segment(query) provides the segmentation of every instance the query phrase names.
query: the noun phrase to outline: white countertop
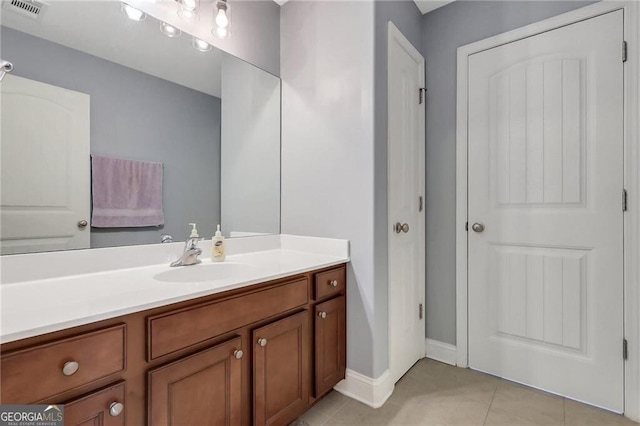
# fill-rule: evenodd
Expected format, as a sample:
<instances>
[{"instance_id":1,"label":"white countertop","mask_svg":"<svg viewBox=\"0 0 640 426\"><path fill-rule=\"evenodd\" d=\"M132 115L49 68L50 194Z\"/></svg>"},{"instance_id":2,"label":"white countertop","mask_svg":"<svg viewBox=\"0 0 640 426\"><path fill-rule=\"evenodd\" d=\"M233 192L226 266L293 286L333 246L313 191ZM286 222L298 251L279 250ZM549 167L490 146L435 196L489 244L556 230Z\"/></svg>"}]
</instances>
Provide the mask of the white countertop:
<instances>
[{"instance_id":1,"label":"white countertop","mask_svg":"<svg viewBox=\"0 0 640 426\"><path fill-rule=\"evenodd\" d=\"M224 264L215 264L209 260L207 249L211 244L203 246L202 263L198 265L172 268L166 263L72 275L18 282L4 283L0 286L0 342L4 343L183 301L243 287L305 272L348 262L348 241L288 236L279 236L279 244L258 244L262 250L252 251L248 239L244 239L242 249L236 249L237 254L228 255ZM183 282L167 282L159 279L178 274L199 275L203 268L216 268L220 266L228 269L217 275L217 279ZM3 262L3 269L14 266L8 262ZM255 237L257 242L264 241L264 237Z\"/></svg>"}]
</instances>

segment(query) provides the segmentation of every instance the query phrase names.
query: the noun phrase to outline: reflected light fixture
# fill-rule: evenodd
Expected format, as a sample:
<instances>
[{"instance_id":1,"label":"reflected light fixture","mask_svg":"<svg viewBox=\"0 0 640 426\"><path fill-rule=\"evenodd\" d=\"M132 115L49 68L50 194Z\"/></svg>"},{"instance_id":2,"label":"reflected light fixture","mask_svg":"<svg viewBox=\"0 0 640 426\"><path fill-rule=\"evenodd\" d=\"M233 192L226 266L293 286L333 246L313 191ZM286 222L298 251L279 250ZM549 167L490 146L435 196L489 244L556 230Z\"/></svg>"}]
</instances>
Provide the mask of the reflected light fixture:
<instances>
[{"instance_id":1,"label":"reflected light fixture","mask_svg":"<svg viewBox=\"0 0 640 426\"><path fill-rule=\"evenodd\" d=\"M223 39L229 38L231 34L230 27L230 14L231 10L227 0L218 0L215 5L214 12L215 16L214 21L214 27L212 30L212 34L218 38Z\"/></svg>"},{"instance_id":2,"label":"reflected light fixture","mask_svg":"<svg viewBox=\"0 0 640 426\"><path fill-rule=\"evenodd\" d=\"M180 7L177 13L181 18L187 21L194 22L199 20L198 10L199 0L180 0Z\"/></svg>"},{"instance_id":3,"label":"reflected light fixture","mask_svg":"<svg viewBox=\"0 0 640 426\"><path fill-rule=\"evenodd\" d=\"M140 10L133 7L123 2L121 8L122 13L130 19L134 21L141 21L145 19L146 18L146 14Z\"/></svg>"},{"instance_id":4,"label":"reflected light fixture","mask_svg":"<svg viewBox=\"0 0 640 426\"><path fill-rule=\"evenodd\" d=\"M194 37L192 42L192 46L197 50L201 52L207 52L212 50L212 46L207 42L203 40Z\"/></svg>"},{"instance_id":5,"label":"reflected light fixture","mask_svg":"<svg viewBox=\"0 0 640 426\"><path fill-rule=\"evenodd\" d=\"M165 22L161 22L160 31L167 36L171 38L179 37L180 36L182 32L177 28Z\"/></svg>"}]
</instances>

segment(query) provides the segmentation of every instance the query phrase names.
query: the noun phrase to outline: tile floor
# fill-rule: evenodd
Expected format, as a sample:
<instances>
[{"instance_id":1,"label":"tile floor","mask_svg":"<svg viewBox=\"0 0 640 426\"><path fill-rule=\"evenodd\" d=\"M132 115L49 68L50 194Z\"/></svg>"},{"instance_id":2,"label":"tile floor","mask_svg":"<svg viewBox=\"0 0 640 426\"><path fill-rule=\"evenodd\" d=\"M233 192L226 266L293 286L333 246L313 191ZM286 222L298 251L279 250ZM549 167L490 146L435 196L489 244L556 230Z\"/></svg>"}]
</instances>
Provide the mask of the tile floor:
<instances>
[{"instance_id":1,"label":"tile floor","mask_svg":"<svg viewBox=\"0 0 640 426\"><path fill-rule=\"evenodd\" d=\"M431 360L422 359L396 385L394 393L384 406L376 410L333 391L311 409L298 421L292 424L315 426L326 425L408 425L456 426L493 425L518 426L523 425L575 425L596 426L639 425L623 417L560 397L529 388L474 371L457 368Z\"/></svg>"}]
</instances>

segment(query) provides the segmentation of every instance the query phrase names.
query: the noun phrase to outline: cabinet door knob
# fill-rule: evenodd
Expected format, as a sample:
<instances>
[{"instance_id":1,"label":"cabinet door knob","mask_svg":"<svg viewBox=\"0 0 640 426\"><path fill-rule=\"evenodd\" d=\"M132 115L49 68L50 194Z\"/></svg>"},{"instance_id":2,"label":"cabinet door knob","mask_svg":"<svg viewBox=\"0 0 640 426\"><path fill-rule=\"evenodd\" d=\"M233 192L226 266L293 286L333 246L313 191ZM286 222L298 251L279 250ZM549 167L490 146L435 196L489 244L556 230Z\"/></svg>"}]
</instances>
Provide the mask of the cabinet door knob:
<instances>
[{"instance_id":1,"label":"cabinet door knob","mask_svg":"<svg viewBox=\"0 0 640 426\"><path fill-rule=\"evenodd\" d=\"M83 229L87 227L88 226L88 222L85 220L79 220L77 223L78 228Z\"/></svg>"},{"instance_id":2,"label":"cabinet door knob","mask_svg":"<svg viewBox=\"0 0 640 426\"><path fill-rule=\"evenodd\" d=\"M62 372L65 376L71 376L75 374L79 369L79 363L74 361L68 361L63 365Z\"/></svg>"},{"instance_id":3,"label":"cabinet door knob","mask_svg":"<svg viewBox=\"0 0 640 426\"><path fill-rule=\"evenodd\" d=\"M239 360L240 358L241 360L244 354L244 352L240 349L238 349L233 352L234 357Z\"/></svg>"},{"instance_id":4,"label":"cabinet door knob","mask_svg":"<svg viewBox=\"0 0 640 426\"><path fill-rule=\"evenodd\" d=\"M124 404L115 401L110 404L109 409L109 414L113 417L115 417L121 414L124 408Z\"/></svg>"},{"instance_id":5,"label":"cabinet door knob","mask_svg":"<svg viewBox=\"0 0 640 426\"><path fill-rule=\"evenodd\" d=\"M267 339L263 338L259 338L261 339L258 339L258 343L261 347L265 347L267 344Z\"/></svg>"},{"instance_id":6,"label":"cabinet door knob","mask_svg":"<svg viewBox=\"0 0 640 426\"><path fill-rule=\"evenodd\" d=\"M318 313L318 316L323 319L325 319L327 317L327 313L323 311L322 311Z\"/></svg>"},{"instance_id":7,"label":"cabinet door knob","mask_svg":"<svg viewBox=\"0 0 640 426\"><path fill-rule=\"evenodd\" d=\"M329 286L330 285L333 287L337 287L338 285L338 281L336 280L332 280L329 282Z\"/></svg>"}]
</instances>

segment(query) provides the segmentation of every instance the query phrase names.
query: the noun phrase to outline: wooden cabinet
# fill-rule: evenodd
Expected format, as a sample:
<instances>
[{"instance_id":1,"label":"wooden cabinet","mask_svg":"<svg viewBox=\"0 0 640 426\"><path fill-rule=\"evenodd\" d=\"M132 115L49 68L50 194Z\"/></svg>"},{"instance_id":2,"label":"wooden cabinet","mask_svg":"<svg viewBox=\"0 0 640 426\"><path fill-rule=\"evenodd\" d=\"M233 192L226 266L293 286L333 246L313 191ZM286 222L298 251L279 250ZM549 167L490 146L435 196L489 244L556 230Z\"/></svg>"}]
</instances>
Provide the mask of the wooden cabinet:
<instances>
[{"instance_id":1,"label":"wooden cabinet","mask_svg":"<svg viewBox=\"0 0 640 426\"><path fill-rule=\"evenodd\" d=\"M328 297L332 297L340 294L344 294L346 287L346 270L345 266L340 268L333 269L315 274L314 279L314 290L315 300L320 300Z\"/></svg>"},{"instance_id":2,"label":"wooden cabinet","mask_svg":"<svg viewBox=\"0 0 640 426\"><path fill-rule=\"evenodd\" d=\"M332 389L334 385L344 378L346 365L346 316L345 297L341 296L315 306L315 313L314 317L315 327L314 337L315 341L315 396L320 397Z\"/></svg>"},{"instance_id":3,"label":"wooden cabinet","mask_svg":"<svg viewBox=\"0 0 640 426\"><path fill-rule=\"evenodd\" d=\"M0 345L0 404L65 404L65 424L72 426L118 426L287 425L300 416L344 377L346 353L345 341L346 329L345 309L346 277L344 264L323 269L105 320L5 344Z\"/></svg>"},{"instance_id":4,"label":"wooden cabinet","mask_svg":"<svg viewBox=\"0 0 640 426\"><path fill-rule=\"evenodd\" d=\"M244 355L240 337L155 369L148 372L148 424L155 426L214 425L239 425L241 421L241 360Z\"/></svg>"},{"instance_id":5,"label":"wooden cabinet","mask_svg":"<svg viewBox=\"0 0 640 426\"><path fill-rule=\"evenodd\" d=\"M125 382L120 382L105 389L94 392L90 394L67 403L64 406L64 424L67 426L123 426L127 424L125 420Z\"/></svg>"},{"instance_id":6,"label":"wooden cabinet","mask_svg":"<svg viewBox=\"0 0 640 426\"><path fill-rule=\"evenodd\" d=\"M15 404L34 403L69 390L75 389L125 370L125 342L126 326L122 324L116 326L57 340L2 354L1 368L2 404Z\"/></svg>"},{"instance_id":7,"label":"wooden cabinet","mask_svg":"<svg viewBox=\"0 0 640 426\"><path fill-rule=\"evenodd\" d=\"M254 389L254 425L278 425L287 424L294 420L308 408L309 388L309 327L308 312L304 311L255 330L252 334L254 344L253 363Z\"/></svg>"}]
</instances>

